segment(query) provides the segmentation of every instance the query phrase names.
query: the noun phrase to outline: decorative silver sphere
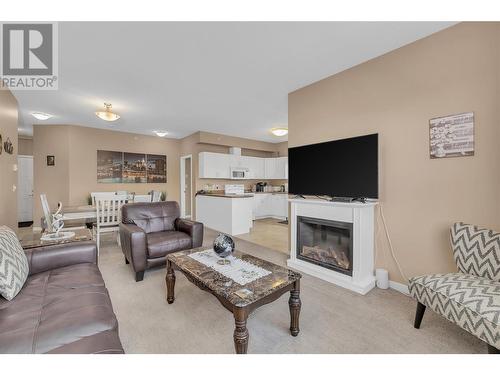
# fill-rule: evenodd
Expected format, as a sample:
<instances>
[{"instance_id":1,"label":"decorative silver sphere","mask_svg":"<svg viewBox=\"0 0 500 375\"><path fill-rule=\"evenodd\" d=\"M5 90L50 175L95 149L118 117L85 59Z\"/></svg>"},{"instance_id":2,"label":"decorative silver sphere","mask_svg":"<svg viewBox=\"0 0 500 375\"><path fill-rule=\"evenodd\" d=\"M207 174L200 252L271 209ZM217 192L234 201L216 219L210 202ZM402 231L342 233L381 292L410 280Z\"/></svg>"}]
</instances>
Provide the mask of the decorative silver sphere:
<instances>
[{"instance_id":1,"label":"decorative silver sphere","mask_svg":"<svg viewBox=\"0 0 500 375\"><path fill-rule=\"evenodd\" d=\"M213 244L213 248L216 253L221 257L224 258L228 256L234 251L235 247L234 241L233 240L230 236L220 233L215 239Z\"/></svg>"}]
</instances>

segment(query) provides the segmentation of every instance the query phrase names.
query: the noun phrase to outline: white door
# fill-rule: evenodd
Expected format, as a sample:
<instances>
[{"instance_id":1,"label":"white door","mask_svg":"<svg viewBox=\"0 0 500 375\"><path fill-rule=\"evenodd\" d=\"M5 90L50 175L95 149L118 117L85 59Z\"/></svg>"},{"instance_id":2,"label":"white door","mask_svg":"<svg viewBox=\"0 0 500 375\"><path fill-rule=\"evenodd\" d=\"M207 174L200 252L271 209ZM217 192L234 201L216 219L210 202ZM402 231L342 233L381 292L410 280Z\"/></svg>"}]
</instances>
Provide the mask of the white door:
<instances>
[{"instance_id":1,"label":"white door","mask_svg":"<svg viewBox=\"0 0 500 375\"><path fill-rule=\"evenodd\" d=\"M190 155L180 157L180 185L181 198L180 209L182 218L191 218L192 216L192 156Z\"/></svg>"},{"instance_id":2,"label":"white door","mask_svg":"<svg viewBox=\"0 0 500 375\"><path fill-rule=\"evenodd\" d=\"M18 222L28 222L33 221L33 156L18 155L18 179L17 188L18 210Z\"/></svg>"}]
</instances>

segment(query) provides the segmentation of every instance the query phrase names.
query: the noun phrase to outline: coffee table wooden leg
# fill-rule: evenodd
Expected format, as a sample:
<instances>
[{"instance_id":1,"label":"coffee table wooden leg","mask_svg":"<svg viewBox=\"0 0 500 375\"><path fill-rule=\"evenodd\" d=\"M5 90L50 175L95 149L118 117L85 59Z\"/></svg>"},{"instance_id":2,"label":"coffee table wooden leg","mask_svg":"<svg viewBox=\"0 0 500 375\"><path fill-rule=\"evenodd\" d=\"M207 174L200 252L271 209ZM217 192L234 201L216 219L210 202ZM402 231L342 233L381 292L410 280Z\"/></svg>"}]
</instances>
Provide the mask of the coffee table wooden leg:
<instances>
[{"instance_id":1,"label":"coffee table wooden leg","mask_svg":"<svg viewBox=\"0 0 500 375\"><path fill-rule=\"evenodd\" d=\"M290 291L289 305L291 321L290 326L290 331L292 336L297 336L299 332L299 319L301 307L300 292L300 282L298 279L294 284L294 288Z\"/></svg>"},{"instance_id":2,"label":"coffee table wooden leg","mask_svg":"<svg viewBox=\"0 0 500 375\"><path fill-rule=\"evenodd\" d=\"M175 279L176 279L174 270L171 261L167 260L167 272L166 276L167 298L167 302L171 305L174 301L174 295Z\"/></svg>"},{"instance_id":3,"label":"coffee table wooden leg","mask_svg":"<svg viewBox=\"0 0 500 375\"><path fill-rule=\"evenodd\" d=\"M237 354L246 354L248 346L249 334L248 330L246 326L247 322L248 314L246 310L242 308L235 308L233 313L235 320L234 341L235 349Z\"/></svg>"}]
</instances>

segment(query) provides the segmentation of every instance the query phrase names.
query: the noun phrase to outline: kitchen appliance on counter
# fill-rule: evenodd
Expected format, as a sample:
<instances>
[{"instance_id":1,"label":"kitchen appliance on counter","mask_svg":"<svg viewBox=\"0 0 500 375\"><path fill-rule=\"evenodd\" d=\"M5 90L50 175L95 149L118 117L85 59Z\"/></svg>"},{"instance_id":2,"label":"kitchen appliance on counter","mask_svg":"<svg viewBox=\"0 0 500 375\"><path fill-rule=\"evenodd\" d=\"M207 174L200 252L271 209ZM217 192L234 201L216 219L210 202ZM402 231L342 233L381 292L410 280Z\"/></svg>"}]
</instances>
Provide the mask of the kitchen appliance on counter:
<instances>
[{"instance_id":1,"label":"kitchen appliance on counter","mask_svg":"<svg viewBox=\"0 0 500 375\"><path fill-rule=\"evenodd\" d=\"M226 195L243 195L244 193L244 185L242 184L228 184L224 185L224 191Z\"/></svg>"},{"instance_id":2,"label":"kitchen appliance on counter","mask_svg":"<svg viewBox=\"0 0 500 375\"><path fill-rule=\"evenodd\" d=\"M230 178L233 179L245 179L249 178L249 170L246 168L241 168L231 167L230 172Z\"/></svg>"},{"instance_id":3,"label":"kitchen appliance on counter","mask_svg":"<svg viewBox=\"0 0 500 375\"><path fill-rule=\"evenodd\" d=\"M266 188L267 184L266 182L258 182L256 185L256 192L264 192L265 190L265 186Z\"/></svg>"}]
</instances>

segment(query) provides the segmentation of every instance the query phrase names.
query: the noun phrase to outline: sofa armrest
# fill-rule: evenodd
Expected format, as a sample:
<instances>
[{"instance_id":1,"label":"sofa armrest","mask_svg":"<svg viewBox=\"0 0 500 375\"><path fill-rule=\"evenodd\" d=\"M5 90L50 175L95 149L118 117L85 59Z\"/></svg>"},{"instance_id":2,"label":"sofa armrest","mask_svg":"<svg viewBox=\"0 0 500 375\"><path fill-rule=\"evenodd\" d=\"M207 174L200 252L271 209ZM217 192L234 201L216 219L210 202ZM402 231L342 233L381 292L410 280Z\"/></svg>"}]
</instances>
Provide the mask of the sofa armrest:
<instances>
[{"instance_id":1,"label":"sofa armrest","mask_svg":"<svg viewBox=\"0 0 500 375\"><path fill-rule=\"evenodd\" d=\"M58 268L83 263L97 263L97 247L95 241L82 241L56 245L47 246L30 249L25 250L29 266L29 273L30 275Z\"/></svg>"},{"instance_id":2,"label":"sofa armrest","mask_svg":"<svg viewBox=\"0 0 500 375\"><path fill-rule=\"evenodd\" d=\"M202 223L190 220L185 219L177 218L175 222L175 230L183 232L189 235L192 239L192 247L195 248L202 246L203 239L203 235L204 227Z\"/></svg>"},{"instance_id":3,"label":"sofa armrest","mask_svg":"<svg viewBox=\"0 0 500 375\"><path fill-rule=\"evenodd\" d=\"M122 251L127 260L131 263L135 272L144 271L147 267L147 247L146 232L134 224L130 224L120 223L119 226L120 236Z\"/></svg>"}]
</instances>

